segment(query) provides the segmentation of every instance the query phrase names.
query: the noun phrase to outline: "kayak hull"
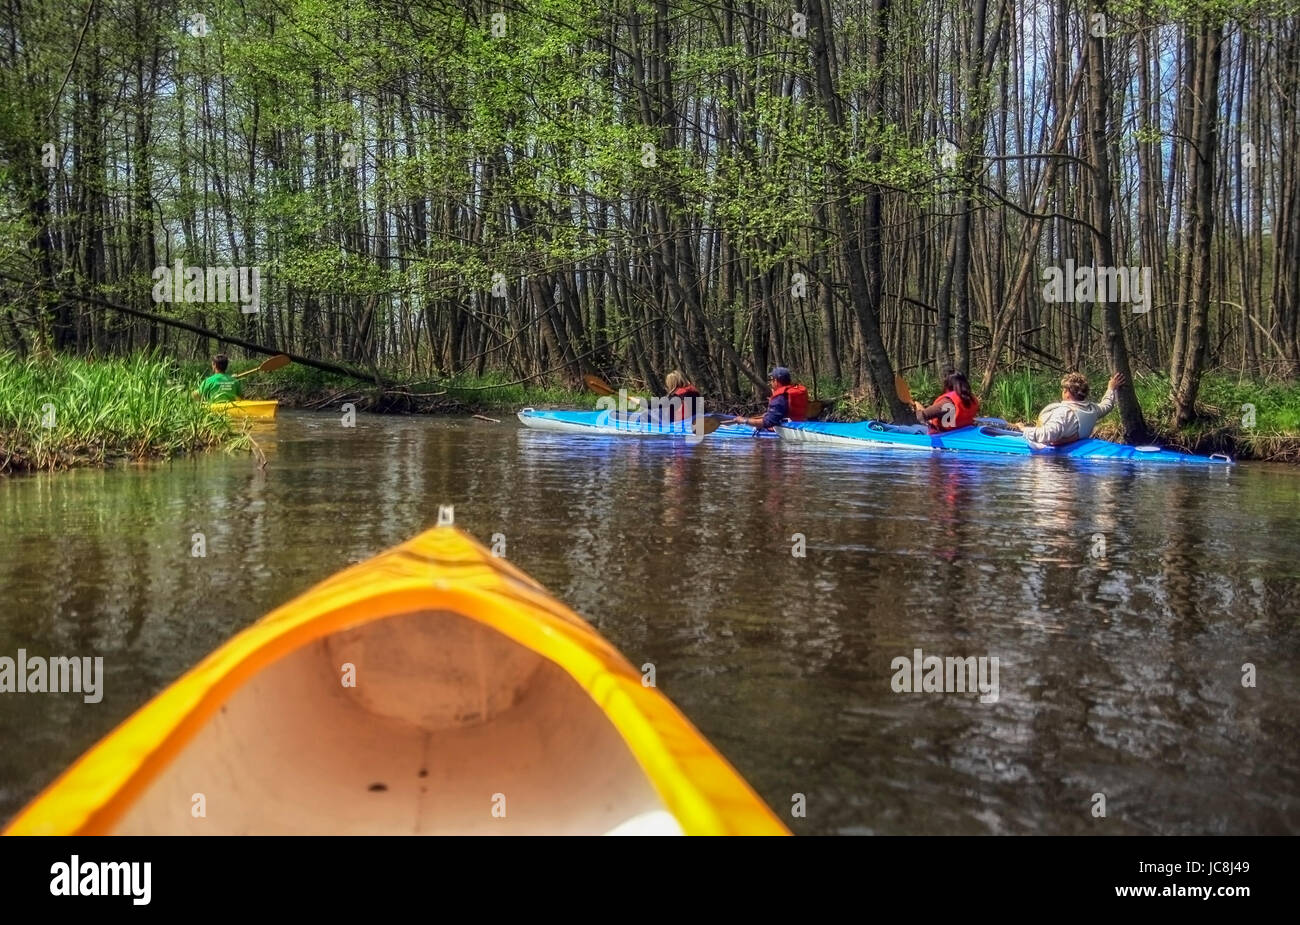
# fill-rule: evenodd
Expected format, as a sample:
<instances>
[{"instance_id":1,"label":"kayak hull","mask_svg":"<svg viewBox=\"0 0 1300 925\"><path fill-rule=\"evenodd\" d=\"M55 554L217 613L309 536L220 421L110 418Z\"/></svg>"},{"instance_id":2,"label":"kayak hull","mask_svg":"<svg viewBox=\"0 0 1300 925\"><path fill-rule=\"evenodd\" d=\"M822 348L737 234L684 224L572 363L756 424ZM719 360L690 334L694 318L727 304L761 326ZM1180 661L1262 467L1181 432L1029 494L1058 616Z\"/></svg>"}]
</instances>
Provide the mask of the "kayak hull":
<instances>
[{"instance_id":1,"label":"kayak hull","mask_svg":"<svg viewBox=\"0 0 1300 925\"><path fill-rule=\"evenodd\" d=\"M334 576L234 637L93 747L12 821L5 834L788 834L784 826L692 725L597 632L524 574L451 527L442 527Z\"/></svg>"},{"instance_id":2,"label":"kayak hull","mask_svg":"<svg viewBox=\"0 0 1300 925\"><path fill-rule=\"evenodd\" d=\"M270 421L275 419L278 408L278 400L252 401L239 400L231 402L212 402L209 407L233 418L237 418L264 421Z\"/></svg>"},{"instance_id":3,"label":"kayak hull","mask_svg":"<svg viewBox=\"0 0 1300 925\"><path fill-rule=\"evenodd\" d=\"M591 436L647 436L683 439L697 434L689 423L680 422L664 425L650 422L636 415L622 416L613 411L554 411L526 408L518 413L519 422L528 428L543 431ZM723 424L706 439L729 439L776 438L776 433L769 431L758 431L749 425Z\"/></svg>"},{"instance_id":4,"label":"kayak hull","mask_svg":"<svg viewBox=\"0 0 1300 925\"><path fill-rule=\"evenodd\" d=\"M798 443L817 443L867 449L970 453L995 456L1048 457L1140 463L1230 465L1232 460L1225 456L1204 457L1156 447L1135 447L1093 438L1058 447L1034 448L1019 434L1005 432L996 427L972 426L936 435L891 431L889 425L875 420L851 423L823 422L787 423L776 428L780 438Z\"/></svg>"}]
</instances>

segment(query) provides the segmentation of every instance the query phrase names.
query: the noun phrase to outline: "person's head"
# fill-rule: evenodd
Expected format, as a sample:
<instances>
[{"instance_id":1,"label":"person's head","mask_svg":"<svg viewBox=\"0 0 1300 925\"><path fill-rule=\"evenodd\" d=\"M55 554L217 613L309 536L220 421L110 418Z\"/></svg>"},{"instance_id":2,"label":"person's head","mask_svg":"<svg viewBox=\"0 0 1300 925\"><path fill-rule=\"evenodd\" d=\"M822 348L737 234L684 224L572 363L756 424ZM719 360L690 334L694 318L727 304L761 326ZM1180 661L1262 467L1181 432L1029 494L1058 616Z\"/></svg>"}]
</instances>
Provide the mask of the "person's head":
<instances>
[{"instance_id":1,"label":"person's head","mask_svg":"<svg viewBox=\"0 0 1300 925\"><path fill-rule=\"evenodd\" d=\"M975 399L966 376L959 371L948 369L945 374L943 381L943 392L956 392L964 403L968 404Z\"/></svg>"},{"instance_id":2,"label":"person's head","mask_svg":"<svg viewBox=\"0 0 1300 925\"><path fill-rule=\"evenodd\" d=\"M681 371L674 369L667 374L665 378L665 383L668 391L672 392L686 384L686 380L684 375Z\"/></svg>"},{"instance_id":3,"label":"person's head","mask_svg":"<svg viewBox=\"0 0 1300 925\"><path fill-rule=\"evenodd\" d=\"M1089 392L1089 385L1086 378L1082 374L1075 372L1065 374L1061 381L1062 393L1062 400L1081 402L1087 399Z\"/></svg>"},{"instance_id":4,"label":"person's head","mask_svg":"<svg viewBox=\"0 0 1300 925\"><path fill-rule=\"evenodd\" d=\"M782 385L790 385L792 380L790 372L787 368L778 366L772 369L769 374L769 382L774 383L779 386Z\"/></svg>"},{"instance_id":5,"label":"person's head","mask_svg":"<svg viewBox=\"0 0 1300 925\"><path fill-rule=\"evenodd\" d=\"M224 354L218 354L213 357L211 363L213 370L217 373L225 373L229 364L229 358Z\"/></svg>"}]
</instances>

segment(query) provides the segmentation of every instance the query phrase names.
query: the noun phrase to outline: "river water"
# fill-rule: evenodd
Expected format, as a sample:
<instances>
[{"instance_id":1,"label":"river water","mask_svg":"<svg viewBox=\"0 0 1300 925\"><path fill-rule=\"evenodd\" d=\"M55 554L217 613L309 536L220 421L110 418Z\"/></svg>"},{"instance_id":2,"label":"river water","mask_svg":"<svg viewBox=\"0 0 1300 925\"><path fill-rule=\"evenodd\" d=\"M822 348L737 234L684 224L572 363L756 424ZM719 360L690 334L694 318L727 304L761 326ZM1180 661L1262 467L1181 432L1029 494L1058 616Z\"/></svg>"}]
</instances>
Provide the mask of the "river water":
<instances>
[{"instance_id":1,"label":"river water","mask_svg":"<svg viewBox=\"0 0 1300 925\"><path fill-rule=\"evenodd\" d=\"M793 446L776 441L709 441L694 447L662 440L569 437L469 419L363 416L346 429L337 414L289 413L255 433L269 460L263 473L245 456L211 453L168 463L0 480L0 655L103 655L106 681L102 702L87 705L79 695L0 694L0 821L7 819L79 754L230 635L312 584L433 524L440 504L454 504L457 524L484 542L503 533L508 557L592 622L637 666L654 663L657 683L797 833L1297 833L1300 824L1300 471L1268 466L1153 468L1040 459L959 458ZM998 695L894 692L895 658L923 656L998 658ZM206 557L192 557L195 533L204 534Z\"/></svg>"}]
</instances>

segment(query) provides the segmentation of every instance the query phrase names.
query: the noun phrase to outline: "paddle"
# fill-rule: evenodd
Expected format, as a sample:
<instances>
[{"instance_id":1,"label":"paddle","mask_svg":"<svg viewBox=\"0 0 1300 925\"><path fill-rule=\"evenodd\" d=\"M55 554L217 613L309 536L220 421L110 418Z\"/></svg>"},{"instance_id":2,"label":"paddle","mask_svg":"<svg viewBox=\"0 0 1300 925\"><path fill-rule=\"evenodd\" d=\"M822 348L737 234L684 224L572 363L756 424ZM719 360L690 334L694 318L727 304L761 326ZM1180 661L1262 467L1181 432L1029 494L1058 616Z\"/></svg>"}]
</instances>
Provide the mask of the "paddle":
<instances>
[{"instance_id":1,"label":"paddle","mask_svg":"<svg viewBox=\"0 0 1300 925\"><path fill-rule=\"evenodd\" d=\"M586 374L583 378L585 383L590 390L600 395L613 395L615 393L611 386L601 378L593 374Z\"/></svg>"},{"instance_id":2,"label":"paddle","mask_svg":"<svg viewBox=\"0 0 1300 925\"><path fill-rule=\"evenodd\" d=\"M896 374L895 379L895 383L896 393L901 400L910 407L915 407L915 402L907 382L901 375Z\"/></svg>"},{"instance_id":3,"label":"paddle","mask_svg":"<svg viewBox=\"0 0 1300 925\"><path fill-rule=\"evenodd\" d=\"M589 389L599 395L608 396L613 396L619 394L605 380L593 374L586 374L583 378L585 383ZM632 406L637 407L641 406L644 402L639 397L633 396L628 396L628 401Z\"/></svg>"},{"instance_id":4,"label":"paddle","mask_svg":"<svg viewBox=\"0 0 1300 925\"><path fill-rule=\"evenodd\" d=\"M232 378L238 379L259 372L271 372L290 364L291 360L289 356L285 354L279 354L269 358L257 367L235 374Z\"/></svg>"}]
</instances>

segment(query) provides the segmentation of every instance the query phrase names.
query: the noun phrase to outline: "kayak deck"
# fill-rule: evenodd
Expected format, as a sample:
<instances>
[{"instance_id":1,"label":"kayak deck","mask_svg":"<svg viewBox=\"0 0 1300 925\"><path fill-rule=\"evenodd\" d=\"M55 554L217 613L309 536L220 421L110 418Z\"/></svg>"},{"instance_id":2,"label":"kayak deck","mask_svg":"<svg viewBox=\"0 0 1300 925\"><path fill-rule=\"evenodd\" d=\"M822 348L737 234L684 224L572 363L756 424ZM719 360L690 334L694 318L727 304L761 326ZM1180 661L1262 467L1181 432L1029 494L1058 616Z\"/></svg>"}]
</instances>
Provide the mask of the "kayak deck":
<instances>
[{"instance_id":1,"label":"kayak deck","mask_svg":"<svg viewBox=\"0 0 1300 925\"><path fill-rule=\"evenodd\" d=\"M73 765L11 823L6 834L295 834L786 833L784 826L689 722L600 635L528 577L451 527L441 527L334 576L240 633L143 707ZM194 815L200 797L206 814Z\"/></svg>"},{"instance_id":2,"label":"kayak deck","mask_svg":"<svg viewBox=\"0 0 1300 925\"><path fill-rule=\"evenodd\" d=\"M860 448L904 449L1019 456L1039 456L1108 461L1173 464L1230 464L1232 459L1221 455L1206 457L1155 447L1136 447L1093 438L1058 447L1034 448L1020 434L993 427L980 425L962 428L941 434L916 434L892 429L891 425L876 420L852 423L812 422L789 423L776 427L781 439L806 443L820 443Z\"/></svg>"},{"instance_id":3,"label":"kayak deck","mask_svg":"<svg viewBox=\"0 0 1300 925\"><path fill-rule=\"evenodd\" d=\"M654 436L684 438L697 433L688 422L661 424L647 420L645 416L635 414L623 415L609 411L538 410L526 408L518 413L518 419L526 427L537 430L592 436ZM711 440L761 437L776 438L773 431L761 432L750 426L725 423L706 438Z\"/></svg>"},{"instance_id":4,"label":"kayak deck","mask_svg":"<svg viewBox=\"0 0 1300 925\"><path fill-rule=\"evenodd\" d=\"M278 400L263 400L251 401L239 400L227 402L214 402L209 405L212 409L236 418L269 421L275 418L278 408Z\"/></svg>"}]
</instances>

